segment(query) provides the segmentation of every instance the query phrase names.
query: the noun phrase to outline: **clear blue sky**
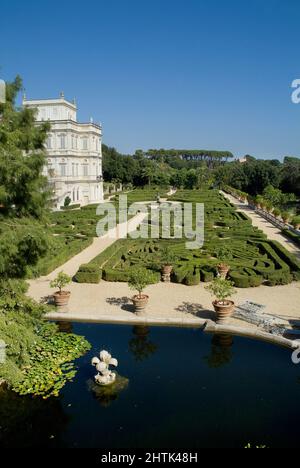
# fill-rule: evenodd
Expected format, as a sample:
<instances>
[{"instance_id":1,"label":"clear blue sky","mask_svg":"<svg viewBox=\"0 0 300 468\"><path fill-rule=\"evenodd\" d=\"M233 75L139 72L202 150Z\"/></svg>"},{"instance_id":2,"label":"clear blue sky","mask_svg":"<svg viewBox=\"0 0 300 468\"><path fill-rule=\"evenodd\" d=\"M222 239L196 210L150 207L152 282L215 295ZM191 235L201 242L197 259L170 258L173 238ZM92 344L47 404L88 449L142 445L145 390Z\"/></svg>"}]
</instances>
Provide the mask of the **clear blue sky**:
<instances>
[{"instance_id":1,"label":"clear blue sky","mask_svg":"<svg viewBox=\"0 0 300 468\"><path fill-rule=\"evenodd\" d=\"M281 157L285 155L300 155L300 106L291 103L291 82L300 76L300 0L294 0L99 0L95 1L59 0L1 0L0 9L0 76L8 81L18 73L23 77L28 98L41 98L56 97L62 89L68 99L77 98L80 119L86 121L91 116L103 124L104 142L124 152L132 152L138 148L198 148L231 150L238 156L248 153L258 157Z\"/></svg>"}]
</instances>

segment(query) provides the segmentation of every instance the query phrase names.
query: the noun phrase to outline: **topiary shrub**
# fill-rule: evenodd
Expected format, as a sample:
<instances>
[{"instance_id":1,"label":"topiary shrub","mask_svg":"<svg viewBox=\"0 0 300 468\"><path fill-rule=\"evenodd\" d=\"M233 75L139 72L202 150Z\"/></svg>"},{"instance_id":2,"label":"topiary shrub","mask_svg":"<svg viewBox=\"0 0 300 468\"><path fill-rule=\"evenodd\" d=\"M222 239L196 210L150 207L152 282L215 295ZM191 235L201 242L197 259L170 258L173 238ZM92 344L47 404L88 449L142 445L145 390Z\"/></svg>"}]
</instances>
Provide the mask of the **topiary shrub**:
<instances>
[{"instance_id":1,"label":"topiary shrub","mask_svg":"<svg viewBox=\"0 0 300 468\"><path fill-rule=\"evenodd\" d=\"M289 284L293 281L293 277L290 273L282 272L278 271L280 272L274 272L271 276L270 274L269 278L267 282L267 285L270 286L285 285Z\"/></svg>"},{"instance_id":2,"label":"topiary shrub","mask_svg":"<svg viewBox=\"0 0 300 468\"><path fill-rule=\"evenodd\" d=\"M80 266L80 267L74 278L76 282L81 283L86 283L97 284L101 281L102 275L102 270L96 265L88 264L84 264Z\"/></svg>"},{"instance_id":3,"label":"topiary shrub","mask_svg":"<svg viewBox=\"0 0 300 468\"><path fill-rule=\"evenodd\" d=\"M192 286L199 285L200 283L200 272L201 271L197 270L194 272L189 272L185 278L184 283L188 286Z\"/></svg>"},{"instance_id":4,"label":"topiary shrub","mask_svg":"<svg viewBox=\"0 0 300 468\"><path fill-rule=\"evenodd\" d=\"M215 270L202 268L200 271L200 273L201 281L206 283L209 282L213 281L213 280L215 277Z\"/></svg>"},{"instance_id":5,"label":"topiary shrub","mask_svg":"<svg viewBox=\"0 0 300 468\"><path fill-rule=\"evenodd\" d=\"M263 277L255 274L255 272L245 271L247 270L244 270L240 271L232 271L229 273L229 277L233 282L236 287L241 288L247 288L256 287L260 286L263 282Z\"/></svg>"}]
</instances>

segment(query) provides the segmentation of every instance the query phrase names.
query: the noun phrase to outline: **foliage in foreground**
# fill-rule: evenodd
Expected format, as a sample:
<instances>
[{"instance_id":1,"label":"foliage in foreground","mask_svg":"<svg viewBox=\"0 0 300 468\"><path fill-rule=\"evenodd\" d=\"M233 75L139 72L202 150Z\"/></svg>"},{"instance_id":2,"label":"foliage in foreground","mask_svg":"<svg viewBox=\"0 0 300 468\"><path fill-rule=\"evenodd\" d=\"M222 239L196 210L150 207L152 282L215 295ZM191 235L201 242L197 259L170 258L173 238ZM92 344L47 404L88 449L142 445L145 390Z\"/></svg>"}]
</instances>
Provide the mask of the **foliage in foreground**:
<instances>
[{"instance_id":1,"label":"foliage in foreground","mask_svg":"<svg viewBox=\"0 0 300 468\"><path fill-rule=\"evenodd\" d=\"M17 77L15 81L7 85L7 103L0 105L0 279L0 338L6 345L6 355L0 364L0 382L4 380L10 388L23 395L28 394L41 395L44 399L52 395L57 396L63 385L75 375L75 368L71 362L87 350L89 345L83 337L59 333L57 325L48 323L43 318L46 308L26 296L26 284L19 280L27 275L30 268L34 268L46 255L49 249L55 244L54 237L49 234L47 229L49 200L47 180L42 173L46 161L44 146L49 124L35 125L35 112L29 109L16 109L15 99L22 86L21 78Z\"/></svg>"},{"instance_id":2,"label":"foliage in foreground","mask_svg":"<svg viewBox=\"0 0 300 468\"><path fill-rule=\"evenodd\" d=\"M0 337L6 344L6 358L4 363L0 364L0 380L4 380L10 388L22 395L28 394L39 395L45 398L52 396L58 396L60 389L75 376L76 371L72 361L79 357L89 349L89 343L82 337L76 335L60 333L56 324L47 322L43 317L46 307L38 304L24 295L25 289L24 283L11 281L0 284Z\"/></svg>"}]
</instances>

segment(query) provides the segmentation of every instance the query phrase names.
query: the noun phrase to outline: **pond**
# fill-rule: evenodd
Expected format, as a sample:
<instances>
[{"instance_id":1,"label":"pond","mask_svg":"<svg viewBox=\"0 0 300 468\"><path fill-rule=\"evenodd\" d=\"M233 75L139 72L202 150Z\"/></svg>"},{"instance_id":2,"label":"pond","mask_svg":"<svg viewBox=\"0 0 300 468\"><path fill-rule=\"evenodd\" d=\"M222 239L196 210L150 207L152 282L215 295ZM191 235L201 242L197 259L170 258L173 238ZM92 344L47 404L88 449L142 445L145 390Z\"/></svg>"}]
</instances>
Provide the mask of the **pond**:
<instances>
[{"instance_id":1,"label":"pond","mask_svg":"<svg viewBox=\"0 0 300 468\"><path fill-rule=\"evenodd\" d=\"M67 384L59 398L46 400L19 397L7 391L0 391L0 447L54 447L133 448L191 448L230 447L243 448L247 443L263 445L270 447L297 447L300 433L300 367L292 364L290 351L265 343L237 337L209 335L198 329L151 327L152 328L84 323L61 323L64 330L84 335L92 344L93 350L77 361L78 372L73 382ZM102 349L108 349L119 361L118 373L125 378L123 388L117 393L107 395L93 390L92 380L95 370L90 364L91 359Z\"/></svg>"}]
</instances>

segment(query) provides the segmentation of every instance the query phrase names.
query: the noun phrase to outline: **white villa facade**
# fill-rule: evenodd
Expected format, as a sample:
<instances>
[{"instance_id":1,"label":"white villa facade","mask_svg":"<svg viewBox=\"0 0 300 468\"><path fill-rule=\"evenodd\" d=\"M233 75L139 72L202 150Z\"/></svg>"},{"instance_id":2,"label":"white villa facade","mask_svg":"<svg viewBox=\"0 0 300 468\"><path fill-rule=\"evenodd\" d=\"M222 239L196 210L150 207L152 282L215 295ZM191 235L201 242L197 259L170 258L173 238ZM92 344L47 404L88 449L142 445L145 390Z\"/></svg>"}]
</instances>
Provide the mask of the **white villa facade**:
<instances>
[{"instance_id":1,"label":"white villa facade","mask_svg":"<svg viewBox=\"0 0 300 468\"><path fill-rule=\"evenodd\" d=\"M102 155L102 129L100 125L93 123L92 118L89 123L77 123L77 107L75 102L66 101L62 92L60 98L56 99L30 100L23 98L23 106L37 109L37 123L44 121L50 121L51 127L46 144L47 154L47 165L44 169L44 174L48 177L50 185L53 189L54 208L58 210L69 196L72 204L84 205L102 202L103 198Z\"/></svg>"}]
</instances>

